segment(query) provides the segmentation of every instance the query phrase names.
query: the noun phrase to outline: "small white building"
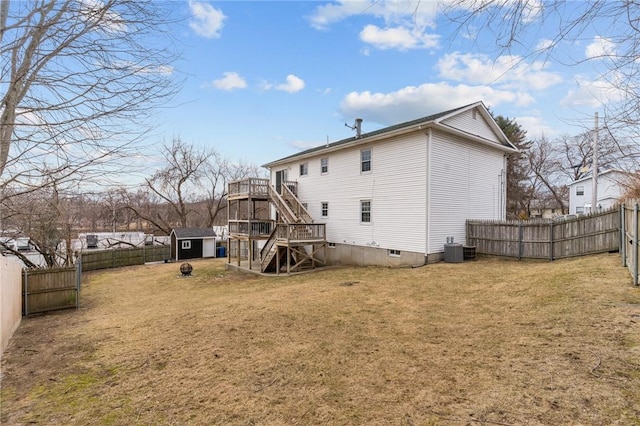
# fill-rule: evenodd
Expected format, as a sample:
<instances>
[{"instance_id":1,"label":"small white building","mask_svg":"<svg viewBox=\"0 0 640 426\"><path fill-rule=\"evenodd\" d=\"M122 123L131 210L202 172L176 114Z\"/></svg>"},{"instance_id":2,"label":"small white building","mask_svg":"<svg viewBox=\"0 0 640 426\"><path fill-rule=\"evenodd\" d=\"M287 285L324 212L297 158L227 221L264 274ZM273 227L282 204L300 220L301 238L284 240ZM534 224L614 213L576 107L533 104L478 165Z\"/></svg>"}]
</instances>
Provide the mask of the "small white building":
<instances>
[{"instance_id":1,"label":"small white building","mask_svg":"<svg viewBox=\"0 0 640 426\"><path fill-rule=\"evenodd\" d=\"M597 203L596 210L592 210L593 179L591 175L572 182L569 186L570 195L569 200L569 214L585 214L594 211L599 211L607 209L617 204L618 200L621 196L624 188L623 184L629 175L625 172L620 170L608 170L599 173L597 179Z\"/></svg>"},{"instance_id":2,"label":"small white building","mask_svg":"<svg viewBox=\"0 0 640 426\"><path fill-rule=\"evenodd\" d=\"M465 224L467 219L501 220L506 216L506 155L517 152L481 101L472 104L371 132L301 152L266 164L270 172L270 184L276 188L288 181L296 182L298 199L316 223L326 223L327 264L398 265L417 265L441 258L446 241L452 236L455 242L464 244L466 235ZM356 126L360 132L360 120Z\"/></svg>"}]
</instances>

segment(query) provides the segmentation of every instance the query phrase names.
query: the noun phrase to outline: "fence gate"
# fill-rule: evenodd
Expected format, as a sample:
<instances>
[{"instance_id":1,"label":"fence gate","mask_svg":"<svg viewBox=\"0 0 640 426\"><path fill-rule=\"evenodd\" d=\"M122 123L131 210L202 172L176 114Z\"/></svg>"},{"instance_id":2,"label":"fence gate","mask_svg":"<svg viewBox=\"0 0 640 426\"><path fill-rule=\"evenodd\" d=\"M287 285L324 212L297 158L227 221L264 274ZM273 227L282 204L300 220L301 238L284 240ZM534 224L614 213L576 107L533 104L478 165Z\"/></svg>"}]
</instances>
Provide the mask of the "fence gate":
<instances>
[{"instance_id":1,"label":"fence gate","mask_svg":"<svg viewBox=\"0 0 640 426\"><path fill-rule=\"evenodd\" d=\"M25 269L23 275L22 283L23 305L23 316L39 313L43 313L56 310L72 308L78 308L79 304L79 295L81 280L81 273L78 266L65 268L45 269Z\"/></svg>"}]
</instances>

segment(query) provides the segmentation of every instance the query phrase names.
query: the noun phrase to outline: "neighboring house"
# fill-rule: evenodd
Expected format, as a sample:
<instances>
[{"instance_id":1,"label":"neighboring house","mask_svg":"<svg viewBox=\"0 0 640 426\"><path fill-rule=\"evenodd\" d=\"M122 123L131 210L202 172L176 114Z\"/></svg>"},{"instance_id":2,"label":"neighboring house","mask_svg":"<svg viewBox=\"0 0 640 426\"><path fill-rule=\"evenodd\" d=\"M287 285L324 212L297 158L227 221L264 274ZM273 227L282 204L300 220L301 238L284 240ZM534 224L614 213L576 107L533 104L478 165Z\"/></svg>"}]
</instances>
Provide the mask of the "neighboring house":
<instances>
[{"instance_id":1,"label":"neighboring house","mask_svg":"<svg viewBox=\"0 0 640 426\"><path fill-rule=\"evenodd\" d=\"M216 235L212 228L179 228L172 230L170 235L171 247L171 259L176 261L188 259L216 257Z\"/></svg>"},{"instance_id":2,"label":"neighboring house","mask_svg":"<svg viewBox=\"0 0 640 426\"><path fill-rule=\"evenodd\" d=\"M628 176L626 172L619 170L608 170L599 173L597 179L597 212L611 207L615 205L622 194L623 190L623 183ZM570 193L569 202L569 214L584 214L592 212L593 179L591 175L570 183L569 186Z\"/></svg>"},{"instance_id":3,"label":"neighboring house","mask_svg":"<svg viewBox=\"0 0 640 426\"><path fill-rule=\"evenodd\" d=\"M551 219L555 217L563 215L564 213L562 206L560 206L556 200L552 199L535 199L531 201L529 210L530 214L530 218L534 218Z\"/></svg>"},{"instance_id":4,"label":"neighboring house","mask_svg":"<svg viewBox=\"0 0 640 426\"><path fill-rule=\"evenodd\" d=\"M505 218L506 174L506 156L517 151L500 129L482 102L469 105L368 133L359 134L361 120L356 121L358 134L354 137L301 152L269 163L264 166L270 170L270 185L280 193L284 182L295 182L297 199L315 223L326 224L326 242L325 259L327 264L396 265L419 265L442 258L445 243L452 236L457 243L465 244L465 223L467 219L501 220ZM241 240L243 236L232 232L231 238Z\"/></svg>"}]
</instances>

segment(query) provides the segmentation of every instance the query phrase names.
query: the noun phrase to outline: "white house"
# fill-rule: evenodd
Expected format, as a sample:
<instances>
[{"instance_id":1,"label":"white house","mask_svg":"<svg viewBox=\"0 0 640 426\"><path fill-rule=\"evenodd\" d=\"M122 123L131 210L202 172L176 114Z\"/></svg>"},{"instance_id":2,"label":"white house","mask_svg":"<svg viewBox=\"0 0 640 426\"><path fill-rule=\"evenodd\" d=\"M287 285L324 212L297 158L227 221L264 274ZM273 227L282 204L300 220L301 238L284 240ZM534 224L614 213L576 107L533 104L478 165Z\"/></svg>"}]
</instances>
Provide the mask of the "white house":
<instances>
[{"instance_id":1,"label":"white house","mask_svg":"<svg viewBox=\"0 0 640 426\"><path fill-rule=\"evenodd\" d=\"M623 184L628 177L626 172L619 170L608 170L599 173L597 179L597 210L603 210L615 205L622 194L623 190ZM588 213L592 211L591 207L593 190L593 180L592 176L588 176L573 182L569 185L570 194L569 201L569 214L577 214Z\"/></svg>"},{"instance_id":2,"label":"white house","mask_svg":"<svg viewBox=\"0 0 640 426\"><path fill-rule=\"evenodd\" d=\"M472 104L314 148L268 163L271 184L276 187L287 181L297 181L297 197L316 223L326 223L326 261L330 264L418 265L441 258L448 238L453 237L455 242L465 244L465 220L470 219L505 219L506 178L506 156L517 151L500 129L482 102ZM360 133L360 120L356 128Z\"/></svg>"}]
</instances>

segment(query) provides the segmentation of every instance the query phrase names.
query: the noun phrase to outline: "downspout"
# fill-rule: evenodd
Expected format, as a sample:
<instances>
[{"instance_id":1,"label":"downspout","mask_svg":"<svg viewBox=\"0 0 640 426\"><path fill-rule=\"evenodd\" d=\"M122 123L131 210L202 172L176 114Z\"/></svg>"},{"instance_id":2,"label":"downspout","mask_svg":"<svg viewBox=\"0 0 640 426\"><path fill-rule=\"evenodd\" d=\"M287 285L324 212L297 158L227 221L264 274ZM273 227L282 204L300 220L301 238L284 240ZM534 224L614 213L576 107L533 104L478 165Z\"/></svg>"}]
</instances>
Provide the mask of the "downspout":
<instances>
[{"instance_id":1,"label":"downspout","mask_svg":"<svg viewBox=\"0 0 640 426\"><path fill-rule=\"evenodd\" d=\"M426 226L425 233L426 231L425 239L426 237L425 246L425 264L427 263L429 254L429 249L431 237L431 215L430 208L431 192L430 181L431 165L430 160L431 160L432 134L432 128L430 127L426 131L427 141L426 139L425 162L426 167L425 176L425 183L426 187L425 202Z\"/></svg>"}]
</instances>

